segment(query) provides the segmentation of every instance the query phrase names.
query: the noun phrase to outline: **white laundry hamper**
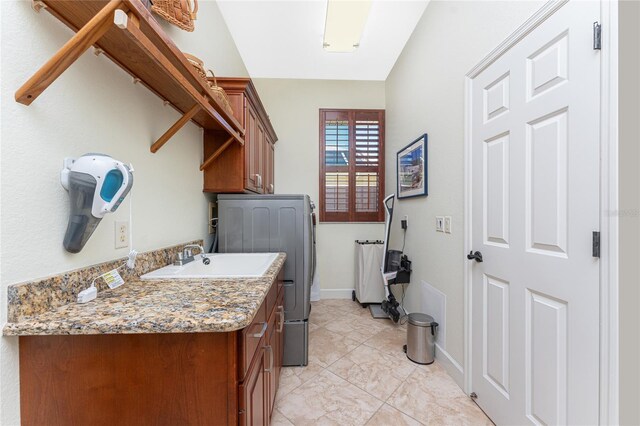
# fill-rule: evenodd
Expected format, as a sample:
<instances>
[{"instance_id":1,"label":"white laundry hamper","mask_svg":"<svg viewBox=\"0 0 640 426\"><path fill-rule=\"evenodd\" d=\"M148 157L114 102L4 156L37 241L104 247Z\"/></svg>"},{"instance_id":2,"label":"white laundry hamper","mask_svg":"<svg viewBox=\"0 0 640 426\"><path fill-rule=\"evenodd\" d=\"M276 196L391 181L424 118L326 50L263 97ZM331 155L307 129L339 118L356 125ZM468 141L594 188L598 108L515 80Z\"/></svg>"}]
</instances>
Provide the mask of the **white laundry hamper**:
<instances>
[{"instance_id":1,"label":"white laundry hamper","mask_svg":"<svg viewBox=\"0 0 640 426\"><path fill-rule=\"evenodd\" d=\"M384 285L380 271L383 255L383 242L378 240L376 241L362 241L356 240L355 249L355 289L353 293L353 299L358 301L361 305L374 304L380 304L385 298Z\"/></svg>"}]
</instances>

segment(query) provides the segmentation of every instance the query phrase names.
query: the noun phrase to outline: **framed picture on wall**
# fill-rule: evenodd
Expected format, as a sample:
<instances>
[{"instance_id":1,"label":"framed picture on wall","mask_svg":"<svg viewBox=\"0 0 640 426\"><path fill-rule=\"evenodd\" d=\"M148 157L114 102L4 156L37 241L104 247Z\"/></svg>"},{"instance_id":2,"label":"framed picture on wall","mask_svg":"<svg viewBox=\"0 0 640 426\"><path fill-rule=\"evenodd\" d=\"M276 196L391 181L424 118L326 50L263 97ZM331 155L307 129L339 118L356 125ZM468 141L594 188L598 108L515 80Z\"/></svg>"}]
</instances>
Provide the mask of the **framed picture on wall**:
<instances>
[{"instance_id":1,"label":"framed picture on wall","mask_svg":"<svg viewBox=\"0 0 640 426\"><path fill-rule=\"evenodd\" d=\"M412 142L397 153L397 193L399 199L428 195L427 166L427 144L428 136L425 134Z\"/></svg>"}]
</instances>

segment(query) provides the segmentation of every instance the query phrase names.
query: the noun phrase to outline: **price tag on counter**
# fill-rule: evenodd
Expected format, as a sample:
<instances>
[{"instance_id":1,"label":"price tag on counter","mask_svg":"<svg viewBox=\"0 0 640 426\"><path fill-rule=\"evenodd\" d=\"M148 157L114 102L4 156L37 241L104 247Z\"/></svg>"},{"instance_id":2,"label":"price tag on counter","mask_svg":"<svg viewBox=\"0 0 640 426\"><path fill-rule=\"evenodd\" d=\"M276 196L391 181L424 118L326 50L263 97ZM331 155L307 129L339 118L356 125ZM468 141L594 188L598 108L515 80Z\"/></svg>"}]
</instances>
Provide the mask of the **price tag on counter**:
<instances>
[{"instance_id":1,"label":"price tag on counter","mask_svg":"<svg viewBox=\"0 0 640 426\"><path fill-rule=\"evenodd\" d=\"M123 279L116 269L114 269L102 275L102 277L109 287L110 289L114 289L124 284L124 280Z\"/></svg>"}]
</instances>

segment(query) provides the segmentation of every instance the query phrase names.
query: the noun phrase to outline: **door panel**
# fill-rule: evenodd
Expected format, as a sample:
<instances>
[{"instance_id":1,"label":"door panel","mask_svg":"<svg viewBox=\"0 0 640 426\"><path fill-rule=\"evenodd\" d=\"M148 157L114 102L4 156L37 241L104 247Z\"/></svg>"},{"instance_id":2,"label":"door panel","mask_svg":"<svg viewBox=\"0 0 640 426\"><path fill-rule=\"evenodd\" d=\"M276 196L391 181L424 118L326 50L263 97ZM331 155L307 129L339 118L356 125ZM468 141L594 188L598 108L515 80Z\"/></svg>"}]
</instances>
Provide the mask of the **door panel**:
<instances>
[{"instance_id":1,"label":"door panel","mask_svg":"<svg viewBox=\"0 0 640 426\"><path fill-rule=\"evenodd\" d=\"M600 2L570 0L473 79L471 84L472 248L482 252L484 261L472 265L472 391L478 395L477 402L496 424L597 424L599 418L599 262L591 253L592 232L599 230L600 52L592 49L592 23L599 20Z\"/></svg>"},{"instance_id":2,"label":"door panel","mask_svg":"<svg viewBox=\"0 0 640 426\"><path fill-rule=\"evenodd\" d=\"M526 153L526 185L525 189L526 197L525 213L526 217L527 247L528 251L546 255L554 255L566 257L568 233L567 225L568 201L567 186L568 170L567 147L568 143L567 124L567 107L527 124Z\"/></svg>"},{"instance_id":3,"label":"door panel","mask_svg":"<svg viewBox=\"0 0 640 426\"><path fill-rule=\"evenodd\" d=\"M491 244L508 247L509 233L509 133L504 133L488 140L483 146L484 180L487 184L485 189L483 202L484 208L484 228L485 244Z\"/></svg>"},{"instance_id":4,"label":"door panel","mask_svg":"<svg viewBox=\"0 0 640 426\"><path fill-rule=\"evenodd\" d=\"M550 296L527 290L526 316L526 348L525 352L526 362L526 415L533 423L548 424L567 424L568 375L567 364L568 360L567 345L568 332L567 325L567 302L556 299Z\"/></svg>"},{"instance_id":5,"label":"door panel","mask_svg":"<svg viewBox=\"0 0 640 426\"><path fill-rule=\"evenodd\" d=\"M483 319L483 377L508 399L509 396L509 364L510 360L509 345L509 283L494 277L485 275L483 292L485 309Z\"/></svg>"},{"instance_id":6,"label":"door panel","mask_svg":"<svg viewBox=\"0 0 640 426\"><path fill-rule=\"evenodd\" d=\"M240 423L249 426L253 426L266 425L268 417L267 408L267 384L265 371L265 363L264 348L261 347L255 357L255 361L247 374L247 378L240 387L239 391L241 398L241 410Z\"/></svg>"}]
</instances>

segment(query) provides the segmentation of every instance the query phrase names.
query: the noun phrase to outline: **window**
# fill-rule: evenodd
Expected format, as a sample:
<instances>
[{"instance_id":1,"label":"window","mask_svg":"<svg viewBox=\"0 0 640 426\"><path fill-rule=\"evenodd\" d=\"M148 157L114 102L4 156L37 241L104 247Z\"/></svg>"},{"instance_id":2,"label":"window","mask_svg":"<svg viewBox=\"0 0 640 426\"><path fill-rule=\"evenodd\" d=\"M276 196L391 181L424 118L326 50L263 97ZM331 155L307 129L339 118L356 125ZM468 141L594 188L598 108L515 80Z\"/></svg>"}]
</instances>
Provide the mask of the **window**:
<instances>
[{"instance_id":1,"label":"window","mask_svg":"<svg viewBox=\"0 0 640 426\"><path fill-rule=\"evenodd\" d=\"M384 221L384 213L382 202L384 195L384 110L338 110L320 109L320 222L375 222Z\"/></svg>"}]
</instances>

